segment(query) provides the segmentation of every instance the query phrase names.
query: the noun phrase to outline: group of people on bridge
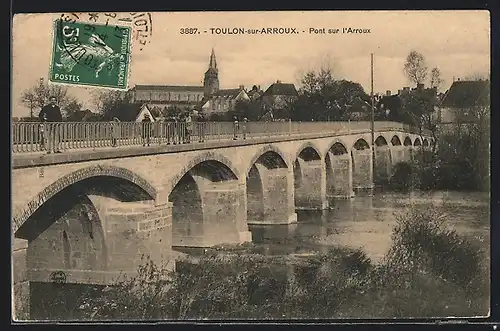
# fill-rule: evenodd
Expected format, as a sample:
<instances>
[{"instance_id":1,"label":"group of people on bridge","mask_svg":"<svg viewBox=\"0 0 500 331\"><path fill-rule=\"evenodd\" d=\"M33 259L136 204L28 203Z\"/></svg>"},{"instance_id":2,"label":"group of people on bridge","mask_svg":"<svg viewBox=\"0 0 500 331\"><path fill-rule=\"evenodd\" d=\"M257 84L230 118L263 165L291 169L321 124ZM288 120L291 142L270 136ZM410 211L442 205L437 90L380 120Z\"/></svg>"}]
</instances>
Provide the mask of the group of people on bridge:
<instances>
[{"instance_id":1,"label":"group of people on bridge","mask_svg":"<svg viewBox=\"0 0 500 331\"><path fill-rule=\"evenodd\" d=\"M150 146L152 138L158 138L167 144L180 144L191 143L192 137L196 137L200 143L206 140L208 122L194 122L189 112L185 114L182 120L175 119L171 121L166 121L162 119L153 122L149 114L146 114L139 125L140 134L143 146ZM61 111L57 103L57 99L53 96L49 98L49 104L43 107L39 114L40 126L40 138L42 149L48 152L61 153L61 131L59 127L50 123L59 123L63 121ZM130 137L130 134L125 132L120 120L115 116L109 125L111 142L113 147L118 146L120 139ZM244 140L247 135L247 118L243 118L241 125L236 117L234 117L232 139L237 140L240 134Z\"/></svg>"}]
</instances>

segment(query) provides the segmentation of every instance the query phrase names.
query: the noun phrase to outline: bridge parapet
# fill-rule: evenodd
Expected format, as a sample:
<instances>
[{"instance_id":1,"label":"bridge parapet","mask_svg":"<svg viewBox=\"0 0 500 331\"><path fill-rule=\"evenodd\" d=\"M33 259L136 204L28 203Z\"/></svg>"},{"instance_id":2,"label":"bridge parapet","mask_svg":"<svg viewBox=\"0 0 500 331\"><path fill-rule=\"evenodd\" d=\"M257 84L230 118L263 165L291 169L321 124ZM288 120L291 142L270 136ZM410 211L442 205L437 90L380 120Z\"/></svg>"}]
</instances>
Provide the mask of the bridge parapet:
<instances>
[{"instance_id":1,"label":"bridge parapet","mask_svg":"<svg viewBox=\"0 0 500 331\"><path fill-rule=\"evenodd\" d=\"M341 122L305 122L278 121L274 122L245 122L241 123L223 122L195 122L191 123L165 122L144 123L140 122L59 122L47 123L25 122L16 122L12 124L12 153L53 152L64 150L92 149L109 147L169 144L175 145L195 142L216 141L228 141L240 139L248 139L291 136L318 133L344 133L363 132L370 129L370 122L365 121ZM402 123L380 121L375 123L375 131L402 131L410 133L418 133L417 129ZM429 132L422 133L429 136Z\"/></svg>"}]
</instances>

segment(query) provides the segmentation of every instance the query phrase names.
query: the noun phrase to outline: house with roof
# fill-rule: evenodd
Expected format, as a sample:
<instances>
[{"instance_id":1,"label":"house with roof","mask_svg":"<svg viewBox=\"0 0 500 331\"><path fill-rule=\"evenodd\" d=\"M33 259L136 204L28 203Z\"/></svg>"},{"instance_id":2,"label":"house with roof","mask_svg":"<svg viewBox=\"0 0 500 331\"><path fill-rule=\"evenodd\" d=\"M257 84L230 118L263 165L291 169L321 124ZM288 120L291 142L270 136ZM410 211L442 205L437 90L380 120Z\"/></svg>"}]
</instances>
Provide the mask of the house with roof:
<instances>
[{"instance_id":1,"label":"house with roof","mask_svg":"<svg viewBox=\"0 0 500 331\"><path fill-rule=\"evenodd\" d=\"M265 115L262 117L266 118L275 119L280 118L287 115L287 111L290 104L294 103L298 98L298 93L296 89L294 84L290 83L283 83L279 80L275 81L277 82L269 86L267 90L262 94L261 98L262 106L264 110ZM272 112L269 114L267 113Z\"/></svg>"},{"instance_id":2,"label":"house with roof","mask_svg":"<svg viewBox=\"0 0 500 331\"><path fill-rule=\"evenodd\" d=\"M478 111L485 111L489 112L490 102L489 96L490 85L488 80L466 81L462 80L458 80L453 82L450 88L445 94L440 103L437 113L437 122L442 125L447 125L457 123L465 124L476 123L478 120Z\"/></svg>"},{"instance_id":3,"label":"house with roof","mask_svg":"<svg viewBox=\"0 0 500 331\"><path fill-rule=\"evenodd\" d=\"M250 98L247 93L243 85L240 85L239 88L233 89L221 89L212 94L210 97L205 100L201 107L201 111L205 116L209 116L214 113L225 113L229 111L233 111L238 101L250 101Z\"/></svg>"},{"instance_id":4,"label":"house with roof","mask_svg":"<svg viewBox=\"0 0 500 331\"><path fill-rule=\"evenodd\" d=\"M102 119L104 121L113 121L115 118L122 122L140 122L147 116L154 122L159 119L161 114L153 111L151 109L146 103L132 103L130 104L124 105L118 108L114 108L107 112L103 114Z\"/></svg>"},{"instance_id":5,"label":"house with roof","mask_svg":"<svg viewBox=\"0 0 500 331\"><path fill-rule=\"evenodd\" d=\"M250 101L255 101L259 99L264 93L264 92L265 91L261 90L260 85L253 85L252 89L248 91L247 90L247 94L250 99Z\"/></svg>"}]
</instances>

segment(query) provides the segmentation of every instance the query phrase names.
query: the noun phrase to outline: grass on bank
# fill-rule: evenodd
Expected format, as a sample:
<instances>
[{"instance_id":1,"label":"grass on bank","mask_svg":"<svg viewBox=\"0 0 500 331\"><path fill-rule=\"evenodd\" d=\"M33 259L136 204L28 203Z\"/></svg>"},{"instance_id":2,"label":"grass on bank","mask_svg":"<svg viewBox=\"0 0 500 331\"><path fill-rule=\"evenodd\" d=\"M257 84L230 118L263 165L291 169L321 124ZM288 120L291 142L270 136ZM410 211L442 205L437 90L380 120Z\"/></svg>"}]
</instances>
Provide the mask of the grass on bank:
<instances>
[{"instance_id":1,"label":"grass on bank","mask_svg":"<svg viewBox=\"0 0 500 331\"><path fill-rule=\"evenodd\" d=\"M423 209L413 206L400 213L393 231L391 248L381 263L375 265L361 249L333 248L326 253L316 253L304 256L268 256L257 253L252 244L217 249L195 259L189 258L180 260L174 273L146 258L139 269L137 276L121 280L114 286L94 288L92 293L82 293L72 307L62 301L56 304L63 310L60 315L70 319L115 320L216 319L284 319L307 318L364 318L478 316L488 314L489 291L488 264L484 252L454 231L445 227L443 215L429 208Z\"/></svg>"}]
</instances>

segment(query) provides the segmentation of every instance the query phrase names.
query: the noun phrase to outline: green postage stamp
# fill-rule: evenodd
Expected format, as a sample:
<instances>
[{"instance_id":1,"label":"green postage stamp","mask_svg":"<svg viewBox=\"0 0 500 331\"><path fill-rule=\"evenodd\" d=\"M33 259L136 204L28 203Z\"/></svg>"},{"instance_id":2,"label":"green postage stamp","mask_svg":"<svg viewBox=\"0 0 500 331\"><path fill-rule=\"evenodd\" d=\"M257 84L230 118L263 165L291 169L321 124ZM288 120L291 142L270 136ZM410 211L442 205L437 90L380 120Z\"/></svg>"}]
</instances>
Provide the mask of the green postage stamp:
<instances>
[{"instance_id":1,"label":"green postage stamp","mask_svg":"<svg viewBox=\"0 0 500 331\"><path fill-rule=\"evenodd\" d=\"M131 27L126 27L94 24L83 22L66 22L62 20L55 20L54 25L53 52L49 76L51 82L78 85L94 86L121 89L127 89L128 85L130 54L131 41L130 43Z\"/></svg>"}]
</instances>

